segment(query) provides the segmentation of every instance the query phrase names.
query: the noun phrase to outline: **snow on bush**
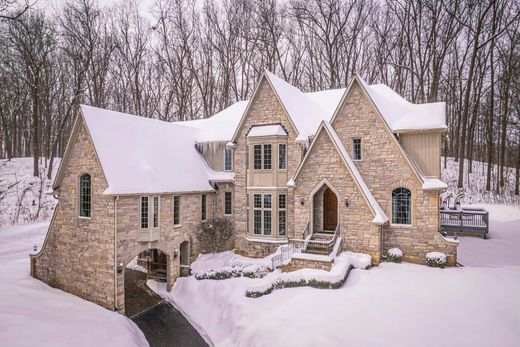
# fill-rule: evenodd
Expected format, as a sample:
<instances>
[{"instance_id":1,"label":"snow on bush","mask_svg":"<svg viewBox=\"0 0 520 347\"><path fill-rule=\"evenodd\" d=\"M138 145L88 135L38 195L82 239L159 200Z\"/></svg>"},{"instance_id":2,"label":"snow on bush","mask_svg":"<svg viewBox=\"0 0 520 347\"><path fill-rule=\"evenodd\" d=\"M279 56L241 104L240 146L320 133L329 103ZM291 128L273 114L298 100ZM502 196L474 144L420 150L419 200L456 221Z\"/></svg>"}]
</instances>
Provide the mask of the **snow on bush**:
<instances>
[{"instance_id":1,"label":"snow on bush","mask_svg":"<svg viewBox=\"0 0 520 347\"><path fill-rule=\"evenodd\" d=\"M253 264L246 266L228 266L221 268L213 270L201 271L194 274L195 278L199 280L209 279L216 280L221 280L225 279L245 276L251 278L261 278L265 276L269 271L268 269L257 264Z\"/></svg>"},{"instance_id":2,"label":"snow on bush","mask_svg":"<svg viewBox=\"0 0 520 347\"><path fill-rule=\"evenodd\" d=\"M371 256L365 254L349 252L342 252L335 260L330 271L311 269L302 269L291 272L284 273L278 272L277 275L266 278L248 287L246 293L246 297L256 298L265 295L270 294L273 290L286 288L307 286L322 289L336 289L342 287L352 268L358 268L365 269L369 267L371 263Z\"/></svg>"},{"instance_id":3,"label":"snow on bush","mask_svg":"<svg viewBox=\"0 0 520 347\"><path fill-rule=\"evenodd\" d=\"M445 254L441 252L430 252L426 254L426 259L428 266L432 267L436 267L443 268L447 265L447 258Z\"/></svg>"},{"instance_id":4,"label":"snow on bush","mask_svg":"<svg viewBox=\"0 0 520 347\"><path fill-rule=\"evenodd\" d=\"M234 251L228 251L216 253L200 254L194 262L190 266L193 273L206 272L211 270L214 271L228 267L232 268L238 266L245 268L253 265L257 265L270 270L272 266L272 257L280 253L279 249L278 251L264 258L251 258L242 256L234 253Z\"/></svg>"},{"instance_id":5,"label":"snow on bush","mask_svg":"<svg viewBox=\"0 0 520 347\"><path fill-rule=\"evenodd\" d=\"M390 262L399 263L401 263L403 259L403 253L401 249L397 248L392 248L390 249L389 249L386 256L386 260Z\"/></svg>"}]
</instances>

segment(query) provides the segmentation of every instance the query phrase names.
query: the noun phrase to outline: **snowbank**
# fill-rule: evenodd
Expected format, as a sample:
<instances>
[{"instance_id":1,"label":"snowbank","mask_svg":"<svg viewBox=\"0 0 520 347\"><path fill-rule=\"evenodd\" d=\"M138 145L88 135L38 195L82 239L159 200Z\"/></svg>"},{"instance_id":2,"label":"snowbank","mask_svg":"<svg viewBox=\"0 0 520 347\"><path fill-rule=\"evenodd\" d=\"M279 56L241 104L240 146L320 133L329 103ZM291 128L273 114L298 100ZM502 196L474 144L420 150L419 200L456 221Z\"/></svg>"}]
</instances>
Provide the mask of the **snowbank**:
<instances>
[{"instance_id":1,"label":"snowbank","mask_svg":"<svg viewBox=\"0 0 520 347\"><path fill-rule=\"evenodd\" d=\"M119 346L147 346L148 344L143 334L131 320L121 315L57 289L52 288L29 276L29 254L35 244L40 248L43 242L49 223L41 223L22 226L14 226L0 232L0 302L0 346L7 346Z\"/></svg>"}]
</instances>

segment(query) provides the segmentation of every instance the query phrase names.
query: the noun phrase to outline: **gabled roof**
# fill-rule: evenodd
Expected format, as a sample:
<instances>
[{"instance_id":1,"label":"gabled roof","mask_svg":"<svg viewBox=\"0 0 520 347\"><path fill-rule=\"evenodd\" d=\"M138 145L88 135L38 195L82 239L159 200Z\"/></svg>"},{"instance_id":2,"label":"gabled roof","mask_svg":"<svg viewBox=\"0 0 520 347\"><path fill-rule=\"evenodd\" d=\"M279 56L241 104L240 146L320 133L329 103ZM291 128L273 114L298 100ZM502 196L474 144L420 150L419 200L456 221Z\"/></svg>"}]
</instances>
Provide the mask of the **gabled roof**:
<instances>
[{"instance_id":1,"label":"gabled roof","mask_svg":"<svg viewBox=\"0 0 520 347\"><path fill-rule=\"evenodd\" d=\"M232 174L212 171L193 144L200 130L178 124L121 113L89 106L81 105L80 117L84 120L86 127L91 138L102 169L108 184L104 194L111 195L136 194L149 194L208 191L214 190L209 181L216 180L233 180Z\"/></svg>"},{"instance_id":2,"label":"gabled roof","mask_svg":"<svg viewBox=\"0 0 520 347\"><path fill-rule=\"evenodd\" d=\"M360 83L362 85L393 132L411 131L420 130L441 130L443 131L447 129L446 120L446 104L442 102L418 104L411 103L386 85L382 84L369 85L359 76L357 76Z\"/></svg>"},{"instance_id":3,"label":"gabled roof","mask_svg":"<svg viewBox=\"0 0 520 347\"><path fill-rule=\"evenodd\" d=\"M317 141L319 133L323 131L328 135L338 152L347 169L369 206L374 216L372 223L380 225L386 224L389 219L377 201L364 181L361 175L332 126L327 120L323 120L320 125L316 134L304 158L301 162L293 178L288 182L288 186L293 186L308 158L310 157L313 147Z\"/></svg>"}]
</instances>

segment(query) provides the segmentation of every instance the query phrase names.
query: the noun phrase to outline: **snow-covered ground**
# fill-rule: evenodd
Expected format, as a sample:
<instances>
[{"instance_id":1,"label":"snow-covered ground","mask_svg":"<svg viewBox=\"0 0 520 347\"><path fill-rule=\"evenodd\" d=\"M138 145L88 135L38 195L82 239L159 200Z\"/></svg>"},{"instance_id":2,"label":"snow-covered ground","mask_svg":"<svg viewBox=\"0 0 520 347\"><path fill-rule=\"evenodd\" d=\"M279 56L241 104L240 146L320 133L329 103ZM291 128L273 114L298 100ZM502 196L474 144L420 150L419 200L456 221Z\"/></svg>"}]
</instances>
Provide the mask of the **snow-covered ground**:
<instances>
[{"instance_id":1,"label":"snow-covered ground","mask_svg":"<svg viewBox=\"0 0 520 347\"><path fill-rule=\"evenodd\" d=\"M57 289L53 289L42 282L30 277L29 255L36 244L40 250L48 227L48 222L11 226L0 232L0 346L89 346L119 346L124 347L149 345L144 336L134 323L124 316L105 309L99 306Z\"/></svg>"},{"instance_id":2,"label":"snow-covered ground","mask_svg":"<svg viewBox=\"0 0 520 347\"><path fill-rule=\"evenodd\" d=\"M166 293L162 284L155 289L187 314L192 322L217 346L376 346L518 346L520 339L520 299L520 208L499 205L482 205L490 211L491 221L490 239L462 238L459 250L459 261L464 267L440 269L406 263L385 263L369 270L354 269L341 289L285 288L259 298L245 298L245 290L259 279L235 278L224 280L197 280L193 277L178 279L171 293ZM225 258L231 258L228 253L227 257L218 256L218 266L226 266ZM203 264L193 264L206 268L212 261L206 256Z\"/></svg>"},{"instance_id":3,"label":"snow-covered ground","mask_svg":"<svg viewBox=\"0 0 520 347\"><path fill-rule=\"evenodd\" d=\"M44 157L40 163L40 177L33 177L33 158L14 158L10 161L4 159L0 159L0 231L12 224L23 224L47 220L52 214L57 201L54 197L45 193L50 190L53 181L46 178L47 171ZM53 167L53 178L60 163L60 158L56 158Z\"/></svg>"}]
</instances>

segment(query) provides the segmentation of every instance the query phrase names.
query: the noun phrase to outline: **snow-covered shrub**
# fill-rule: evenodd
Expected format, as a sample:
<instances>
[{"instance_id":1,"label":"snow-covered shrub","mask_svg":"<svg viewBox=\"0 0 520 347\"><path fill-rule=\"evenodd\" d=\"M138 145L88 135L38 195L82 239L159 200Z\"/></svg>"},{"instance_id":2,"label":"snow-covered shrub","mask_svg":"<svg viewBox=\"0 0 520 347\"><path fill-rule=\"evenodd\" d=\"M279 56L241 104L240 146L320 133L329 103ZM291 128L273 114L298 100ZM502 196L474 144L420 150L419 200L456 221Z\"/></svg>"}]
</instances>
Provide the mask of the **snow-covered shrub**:
<instances>
[{"instance_id":1,"label":"snow-covered shrub","mask_svg":"<svg viewBox=\"0 0 520 347\"><path fill-rule=\"evenodd\" d=\"M430 252L426 254L426 257L427 265L431 267L437 267L442 268L446 267L447 263L447 258L445 254L441 252Z\"/></svg>"},{"instance_id":2,"label":"snow-covered shrub","mask_svg":"<svg viewBox=\"0 0 520 347\"><path fill-rule=\"evenodd\" d=\"M260 278L264 277L268 270L262 266L256 265L252 265L244 267L240 266L225 267L218 269L198 272L194 274L195 278L199 280L209 279L214 280L222 280L231 278L242 277L242 276L250 278Z\"/></svg>"},{"instance_id":3,"label":"snow-covered shrub","mask_svg":"<svg viewBox=\"0 0 520 347\"><path fill-rule=\"evenodd\" d=\"M221 252L232 248L232 244L234 233L234 223L228 218L218 218L209 219L198 224L195 230L195 235L200 244L201 250L204 253L210 252L213 253Z\"/></svg>"},{"instance_id":4,"label":"snow-covered shrub","mask_svg":"<svg viewBox=\"0 0 520 347\"><path fill-rule=\"evenodd\" d=\"M397 263L401 263L403 259L403 253L401 249L397 248L393 248L389 249L386 255L386 261Z\"/></svg>"}]
</instances>

